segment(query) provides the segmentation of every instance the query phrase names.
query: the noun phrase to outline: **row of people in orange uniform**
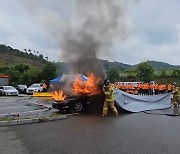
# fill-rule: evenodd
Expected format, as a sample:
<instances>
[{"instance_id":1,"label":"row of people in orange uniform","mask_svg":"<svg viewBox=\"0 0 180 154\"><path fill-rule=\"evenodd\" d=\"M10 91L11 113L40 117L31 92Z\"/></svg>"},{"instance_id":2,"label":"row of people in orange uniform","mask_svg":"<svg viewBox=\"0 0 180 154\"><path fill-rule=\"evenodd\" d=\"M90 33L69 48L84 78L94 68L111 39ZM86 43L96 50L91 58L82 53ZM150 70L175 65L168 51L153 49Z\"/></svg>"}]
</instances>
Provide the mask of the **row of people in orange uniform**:
<instances>
[{"instance_id":1,"label":"row of people in orange uniform","mask_svg":"<svg viewBox=\"0 0 180 154\"><path fill-rule=\"evenodd\" d=\"M126 84L122 83L121 84L119 83L115 83L114 86L115 89L118 89L123 91L129 93L137 95L152 95L163 94L168 92L168 93L172 92L173 88L173 84L167 84L169 85L164 84L150 83L152 84L146 83L138 83L135 85L130 83Z\"/></svg>"}]
</instances>

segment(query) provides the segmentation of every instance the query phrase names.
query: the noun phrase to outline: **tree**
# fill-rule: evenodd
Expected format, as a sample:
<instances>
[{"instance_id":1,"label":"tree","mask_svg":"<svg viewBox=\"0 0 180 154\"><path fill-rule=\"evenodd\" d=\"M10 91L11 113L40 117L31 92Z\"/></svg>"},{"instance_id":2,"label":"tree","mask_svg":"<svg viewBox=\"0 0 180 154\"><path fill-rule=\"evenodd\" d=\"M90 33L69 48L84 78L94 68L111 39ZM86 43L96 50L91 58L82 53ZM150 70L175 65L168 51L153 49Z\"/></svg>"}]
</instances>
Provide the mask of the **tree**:
<instances>
[{"instance_id":1,"label":"tree","mask_svg":"<svg viewBox=\"0 0 180 154\"><path fill-rule=\"evenodd\" d=\"M24 73L23 78L23 83L27 83L25 84L30 85L34 83L40 83L41 82L41 78L40 74L41 76L41 71L38 69L34 67L30 67L32 68L28 69L28 71Z\"/></svg>"},{"instance_id":2,"label":"tree","mask_svg":"<svg viewBox=\"0 0 180 154\"><path fill-rule=\"evenodd\" d=\"M28 50L28 51L31 55L31 51L33 50L29 49Z\"/></svg>"},{"instance_id":3,"label":"tree","mask_svg":"<svg viewBox=\"0 0 180 154\"><path fill-rule=\"evenodd\" d=\"M39 56L40 59L43 59L43 55L41 53Z\"/></svg>"},{"instance_id":4,"label":"tree","mask_svg":"<svg viewBox=\"0 0 180 154\"><path fill-rule=\"evenodd\" d=\"M49 58L47 56L45 57L44 58L48 61Z\"/></svg>"},{"instance_id":5,"label":"tree","mask_svg":"<svg viewBox=\"0 0 180 154\"><path fill-rule=\"evenodd\" d=\"M112 82L114 82L118 81L118 80L120 77L120 72L119 68L115 67L112 68L107 72L109 80Z\"/></svg>"},{"instance_id":6,"label":"tree","mask_svg":"<svg viewBox=\"0 0 180 154\"><path fill-rule=\"evenodd\" d=\"M136 78L136 70L132 69L129 69L124 72L124 73L126 77L126 81L127 79L128 81L133 79L134 81Z\"/></svg>"},{"instance_id":7,"label":"tree","mask_svg":"<svg viewBox=\"0 0 180 154\"><path fill-rule=\"evenodd\" d=\"M162 69L161 72L160 77L165 77L163 78L167 77L167 71L164 69Z\"/></svg>"},{"instance_id":8,"label":"tree","mask_svg":"<svg viewBox=\"0 0 180 154\"><path fill-rule=\"evenodd\" d=\"M180 77L180 70L176 70L178 69L174 70L173 71L171 75L171 76L176 77Z\"/></svg>"},{"instance_id":9,"label":"tree","mask_svg":"<svg viewBox=\"0 0 180 154\"><path fill-rule=\"evenodd\" d=\"M139 79L140 80L144 82L148 82L152 81L154 74L154 68L152 67L153 66L148 63L148 62L145 62L138 64L136 71L137 72L137 76Z\"/></svg>"},{"instance_id":10,"label":"tree","mask_svg":"<svg viewBox=\"0 0 180 154\"><path fill-rule=\"evenodd\" d=\"M24 52L27 53L27 49L24 49Z\"/></svg>"},{"instance_id":11,"label":"tree","mask_svg":"<svg viewBox=\"0 0 180 154\"><path fill-rule=\"evenodd\" d=\"M26 78L24 77L26 73L27 73L30 68L28 65L24 64L19 64L17 65L16 65L7 69L5 72L5 74L9 75L10 76L11 84L13 85L20 84L24 84L28 82L29 80L29 78ZM33 74L30 76L29 74L30 79Z\"/></svg>"},{"instance_id":12,"label":"tree","mask_svg":"<svg viewBox=\"0 0 180 154\"><path fill-rule=\"evenodd\" d=\"M15 65L15 69L21 73L23 73L29 69L30 68L29 65L25 64L17 64L19 65Z\"/></svg>"},{"instance_id":13,"label":"tree","mask_svg":"<svg viewBox=\"0 0 180 154\"><path fill-rule=\"evenodd\" d=\"M10 80L12 85L14 85L18 84L21 79L22 79L21 75L22 74L13 67L11 67L11 68L7 70L6 74L9 76L10 76Z\"/></svg>"},{"instance_id":14,"label":"tree","mask_svg":"<svg viewBox=\"0 0 180 154\"><path fill-rule=\"evenodd\" d=\"M55 77L56 73L56 67L53 63L49 62L47 62L44 66L42 70L41 75L42 81L43 79L46 83L50 83L48 82Z\"/></svg>"}]
</instances>

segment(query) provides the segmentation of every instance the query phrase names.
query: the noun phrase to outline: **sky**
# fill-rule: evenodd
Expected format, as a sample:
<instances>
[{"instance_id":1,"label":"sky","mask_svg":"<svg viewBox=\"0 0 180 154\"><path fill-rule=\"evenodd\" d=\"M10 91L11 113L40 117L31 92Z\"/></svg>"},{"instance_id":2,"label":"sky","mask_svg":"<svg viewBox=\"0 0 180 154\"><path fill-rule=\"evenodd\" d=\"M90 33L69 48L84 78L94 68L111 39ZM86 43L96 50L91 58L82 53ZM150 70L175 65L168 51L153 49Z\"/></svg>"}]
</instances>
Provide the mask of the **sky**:
<instances>
[{"instance_id":1,"label":"sky","mask_svg":"<svg viewBox=\"0 0 180 154\"><path fill-rule=\"evenodd\" d=\"M125 63L126 64L136 64L148 60L152 60L164 62L175 65L180 65L180 0L129 0L130 2L125 6L124 11L126 19L124 32L126 30L127 37L122 40L114 39L109 49L109 54L99 54L98 58ZM72 20L76 14L77 0L1 0L0 7L0 44L5 44L22 51L25 49L29 49L38 51L45 56L48 56L50 61L63 61L61 54L63 52L61 46L61 39L64 29L70 25L72 25L79 22ZM117 36L122 34L115 33Z\"/></svg>"}]
</instances>

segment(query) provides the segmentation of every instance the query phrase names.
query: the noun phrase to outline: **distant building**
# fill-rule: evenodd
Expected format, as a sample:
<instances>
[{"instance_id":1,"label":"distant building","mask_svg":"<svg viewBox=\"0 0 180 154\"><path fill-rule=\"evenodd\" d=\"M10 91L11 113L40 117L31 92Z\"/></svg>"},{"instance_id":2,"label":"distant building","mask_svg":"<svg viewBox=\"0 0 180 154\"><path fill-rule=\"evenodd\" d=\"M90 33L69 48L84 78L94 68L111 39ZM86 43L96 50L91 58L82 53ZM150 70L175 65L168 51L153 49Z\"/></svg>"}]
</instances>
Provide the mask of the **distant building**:
<instances>
[{"instance_id":1,"label":"distant building","mask_svg":"<svg viewBox=\"0 0 180 154\"><path fill-rule=\"evenodd\" d=\"M9 76L4 75L0 75L0 86L5 86L9 85Z\"/></svg>"}]
</instances>

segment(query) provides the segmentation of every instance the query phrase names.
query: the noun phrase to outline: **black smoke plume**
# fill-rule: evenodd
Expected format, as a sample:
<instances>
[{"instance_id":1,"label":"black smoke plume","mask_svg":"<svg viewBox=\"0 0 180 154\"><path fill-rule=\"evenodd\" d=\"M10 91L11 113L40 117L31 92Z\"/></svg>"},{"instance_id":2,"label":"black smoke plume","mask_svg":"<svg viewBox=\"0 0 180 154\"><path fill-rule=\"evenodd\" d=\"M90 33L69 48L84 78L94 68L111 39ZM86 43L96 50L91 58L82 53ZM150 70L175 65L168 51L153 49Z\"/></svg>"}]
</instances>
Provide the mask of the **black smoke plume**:
<instances>
[{"instance_id":1,"label":"black smoke plume","mask_svg":"<svg viewBox=\"0 0 180 154\"><path fill-rule=\"evenodd\" d=\"M130 2L136 0L69 0L31 0L24 2L24 0L22 1L26 6L30 13L35 20L46 28L50 35L51 40L52 40L58 45L60 54L60 59L64 61L69 63L68 70L70 74L80 73L86 75L91 72L95 73L99 77L106 78L105 70L101 63L97 59L103 57L107 59L111 53L110 49L114 41L121 43L123 41L127 38L128 20L126 13L127 5ZM61 20L61 5L66 2L70 4L72 1L73 10L69 17L70 20L63 26L63 20Z\"/></svg>"}]
</instances>

